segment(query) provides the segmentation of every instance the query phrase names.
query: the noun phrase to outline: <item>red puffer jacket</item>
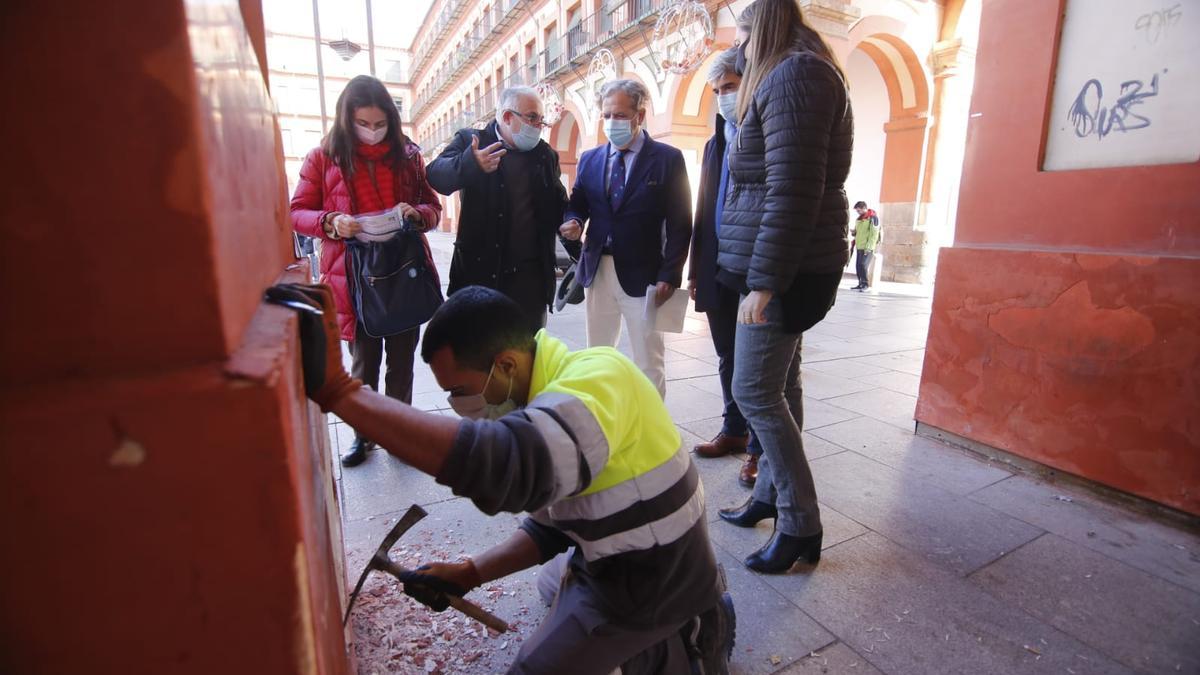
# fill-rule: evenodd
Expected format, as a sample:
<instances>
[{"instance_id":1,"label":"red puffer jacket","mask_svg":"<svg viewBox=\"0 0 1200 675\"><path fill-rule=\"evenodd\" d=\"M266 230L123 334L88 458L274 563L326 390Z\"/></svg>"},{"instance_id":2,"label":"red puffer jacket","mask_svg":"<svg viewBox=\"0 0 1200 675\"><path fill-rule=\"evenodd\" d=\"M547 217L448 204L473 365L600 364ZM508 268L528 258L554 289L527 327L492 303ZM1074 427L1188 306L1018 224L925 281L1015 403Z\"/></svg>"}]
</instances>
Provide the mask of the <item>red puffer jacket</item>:
<instances>
[{"instance_id":1,"label":"red puffer jacket","mask_svg":"<svg viewBox=\"0 0 1200 675\"><path fill-rule=\"evenodd\" d=\"M356 319L350 298L347 277L347 262L344 242L327 237L321 226L322 217L329 212L353 213L351 189L338 166L319 146L308 154L301 169L298 183L290 207L294 230L303 235L320 239L320 281L332 286L342 340L352 341L355 336ZM434 229L440 221L442 206L436 194L427 182L425 167L417 146L410 144L405 148L409 159L397 171L400 185L396 192L400 201L410 204L421 214L425 229ZM424 241L428 265L436 278L437 274L428 242Z\"/></svg>"}]
</instances>

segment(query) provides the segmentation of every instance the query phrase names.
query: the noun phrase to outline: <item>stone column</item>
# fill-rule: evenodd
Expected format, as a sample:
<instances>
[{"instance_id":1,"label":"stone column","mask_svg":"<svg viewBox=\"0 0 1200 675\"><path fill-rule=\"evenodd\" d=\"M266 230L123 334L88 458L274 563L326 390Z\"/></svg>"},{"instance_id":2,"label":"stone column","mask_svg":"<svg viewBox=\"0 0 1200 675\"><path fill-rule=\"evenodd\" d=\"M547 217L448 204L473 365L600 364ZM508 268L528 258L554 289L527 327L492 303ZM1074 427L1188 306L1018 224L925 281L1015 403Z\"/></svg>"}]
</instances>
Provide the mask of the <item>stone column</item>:
<instances>
[{"instance_id":1,"label":"stone column","mask_svg":"<svg viewBox=\"0 0 1200 675\"><path fill-rule=\"evenodd\" d=\"M925 265L921 273L922 278L931 280L939 248L953 243L958 190L964 158L966 134L974 75L974 50L964 44L961 38L936 42L931 56L934 78L933 116L929 136L928 157L922 194L922 205L917 217L917 227L925 232Z\"/></svg>"},{"instance_id":2,"label":"stone column","mask_svg":"<svg viewBox=\"0 0 1200 675\"><path fill-rule=\"evenodd\" d=\"M862 10L848 3L837 0L800 0L800 6L805 18L809 24L826 38L835 54L844 60L849 54L849 27L861 18Z\"/></svg>"}]
</instances>

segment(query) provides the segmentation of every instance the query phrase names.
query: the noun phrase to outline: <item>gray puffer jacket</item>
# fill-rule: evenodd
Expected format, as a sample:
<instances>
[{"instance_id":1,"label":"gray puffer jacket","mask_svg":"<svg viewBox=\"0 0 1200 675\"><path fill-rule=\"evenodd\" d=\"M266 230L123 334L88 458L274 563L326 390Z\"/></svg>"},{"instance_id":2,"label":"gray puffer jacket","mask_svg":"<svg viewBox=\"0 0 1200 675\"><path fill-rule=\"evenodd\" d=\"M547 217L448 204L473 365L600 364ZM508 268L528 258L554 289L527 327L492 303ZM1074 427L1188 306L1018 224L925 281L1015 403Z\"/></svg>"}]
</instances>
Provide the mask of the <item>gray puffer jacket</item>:
<instances>
[{"instance_id":1,"label":"gray puffer jacket","mask_svg":"<svg viewBox=\"0 0 1200 675\"><path fill-rule=\"evenodd\" d=\"M832 66L810 52L796 52L772 70L757 89L728 156L729 182L721 225L718 264L726 272L745 279L748 290L788 291L797 275L840 272L848 260L847 229L847 199L843 186L850 167L853 141L853 116L844 81Z\"/></svg>"}]
</instances>

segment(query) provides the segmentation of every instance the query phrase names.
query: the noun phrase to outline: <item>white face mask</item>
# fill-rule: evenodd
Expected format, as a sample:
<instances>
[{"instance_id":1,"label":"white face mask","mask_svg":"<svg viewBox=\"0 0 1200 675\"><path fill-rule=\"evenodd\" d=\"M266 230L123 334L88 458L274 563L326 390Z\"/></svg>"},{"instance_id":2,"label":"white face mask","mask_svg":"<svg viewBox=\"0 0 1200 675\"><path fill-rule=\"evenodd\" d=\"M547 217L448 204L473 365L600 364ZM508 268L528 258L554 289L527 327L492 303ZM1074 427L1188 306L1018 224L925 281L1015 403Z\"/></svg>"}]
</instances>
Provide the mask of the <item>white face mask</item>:
<instances>
[{"instance_id":1,"label":"white face mask","mask_svg":"<svg viewBox=\"0 0 1200 675\"><path fill-rule=\"evenodd\" d=\"M381 128L372 130L360 125L355 124L355 128L356 134L361 143L368 145L376 145L385 139L389 128L386 125Z\"/></svg>"},{"instance_id":2,"label":"white face mask","mask_svg":"<svg viewBox=\"0 0 1200 675\"><path fill-rule=\"evenodd\" d=\"M488 403L483 393L487 388L494 372L495 364L492 365L482 391L478 394L470 395L449 395L448 400L449 404L454 411L462 417L474 420L496 420L517 409L517 405L512 398L512 381L510 380L508 396L502 404L494 404Z\"/></svg>"},{"instance_id":3,"label":"white face mask","mask_svg":"<svg viewBox=\"0 0 1200 675\"><path fill-rule=\"evenodd\" d=\"M541 139L541 134L540 130L532 126L522 119L522 129L518 132L511 131L515 125L517 115L514 111L512 121L508 126L515 148L522 152L526 152L536 147Z\"/></svg>"},{"instance_id":4,"label":"white face mask","mask_svg":"<svg viewBox=\"0 0 1200 675\"><path fill-rule=\"evenodd\" d=\"M725 120L733 124L737 123L736 111L737 107L737 91L728 93L717 95L717 100L720 113Z\"/></svg>"}]
</instances>

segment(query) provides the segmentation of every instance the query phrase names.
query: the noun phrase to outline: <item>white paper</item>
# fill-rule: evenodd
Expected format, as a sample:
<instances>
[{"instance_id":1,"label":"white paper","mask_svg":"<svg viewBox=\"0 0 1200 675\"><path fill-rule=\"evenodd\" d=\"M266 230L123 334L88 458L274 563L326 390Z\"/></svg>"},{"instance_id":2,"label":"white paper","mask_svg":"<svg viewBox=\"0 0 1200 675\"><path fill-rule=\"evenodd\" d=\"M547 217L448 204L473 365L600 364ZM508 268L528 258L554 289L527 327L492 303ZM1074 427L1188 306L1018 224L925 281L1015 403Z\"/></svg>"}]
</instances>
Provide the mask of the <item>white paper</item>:
<instances>
[{"instance_id":1,"label":"white paper","mask_svg":"<svg viewBox=\"0 0 1200 675\"><path fill-rule=\"evenodd\" d=\"M690 295L687 289L680 288L675 290L670 298L660 307L656 306L655 298L656 292L656 286L648 286L645 298L644 318L654 331L676 333L682 333L684 328L684 322Z\"/></svg>"},{"instance_id":2,"label":"white paper","mask_svg":"<svg viewBox=\"0 0 1200 675\"><path fill-rule=\"evenodd\" d=\"M352 216L362 226L362 232L355 236L357 240L369 242L378 242L385 241L404 229L404 221L396 208L391 210L357 215Z\"/></svg>"}]
</instances>

